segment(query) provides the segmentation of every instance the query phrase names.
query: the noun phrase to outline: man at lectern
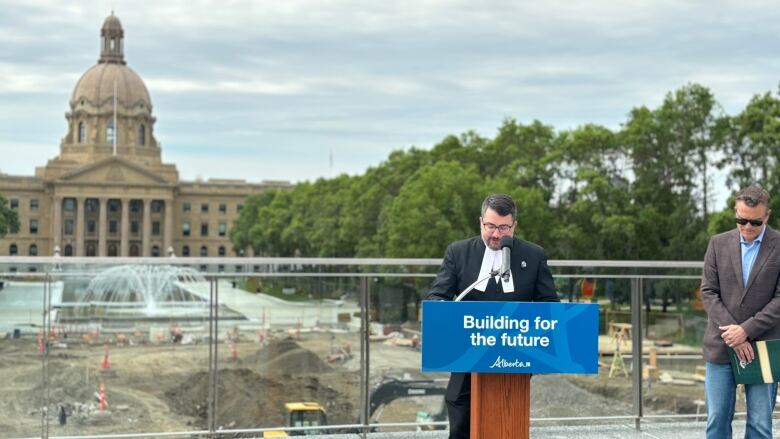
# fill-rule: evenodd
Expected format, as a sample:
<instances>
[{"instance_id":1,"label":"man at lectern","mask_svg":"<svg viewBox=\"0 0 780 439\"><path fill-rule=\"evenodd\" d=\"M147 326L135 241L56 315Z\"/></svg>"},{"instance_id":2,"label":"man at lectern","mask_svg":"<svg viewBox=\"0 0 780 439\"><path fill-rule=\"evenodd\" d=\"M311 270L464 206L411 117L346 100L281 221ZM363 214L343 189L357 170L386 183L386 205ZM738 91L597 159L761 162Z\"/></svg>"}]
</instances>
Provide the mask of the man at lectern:
<instances>
[{"instance_id":1,"label":"man at lectern","mask_svg":"<svg viewBox=\"0 0 780 439\"><path fill-rule=\"evenodd\" d=\"M703 355L706 362L705 395L708 414L706 432L706 438L732 438L732 421L735 409L736 386L726 346L734 349L738 358L747 363L753 361L757 354L752 348L751 341L779 339L780 333L780 235L766 224L770 214L768 193L760 187L752 186L740 190L735 202L735 229L712 237L706 250L701 288L702 301L709 319L703 341ZM772 438L772 413L776 402L777 383L749 384L745 386L747 411L746 438Z\"/></svg>"},{"instance_id":2,"label":"man at lectern","mask_svg":"<svg viewBox=\"0 0 780 439\"><path fill-rule=\"evenodd\" d=\"M512 236L517 224L517 208L510 195L489 195L483 202L479 219L480 235L450 244L446 250L441 267L427 297L431 300L452 300L477 280L485 279L461 300L484 301L534 301L559 302L544 250L538 245ZM470 434L470 414L471 378L469 373L452 373L445 396L450 426L450 439L467 439ZM504 253L510 255L507 266L503 264ZM510 270L502 277L502 264ZM503 241L508 250L502 248L503 237L512 237Z\"/></svg>"}]
</instances>

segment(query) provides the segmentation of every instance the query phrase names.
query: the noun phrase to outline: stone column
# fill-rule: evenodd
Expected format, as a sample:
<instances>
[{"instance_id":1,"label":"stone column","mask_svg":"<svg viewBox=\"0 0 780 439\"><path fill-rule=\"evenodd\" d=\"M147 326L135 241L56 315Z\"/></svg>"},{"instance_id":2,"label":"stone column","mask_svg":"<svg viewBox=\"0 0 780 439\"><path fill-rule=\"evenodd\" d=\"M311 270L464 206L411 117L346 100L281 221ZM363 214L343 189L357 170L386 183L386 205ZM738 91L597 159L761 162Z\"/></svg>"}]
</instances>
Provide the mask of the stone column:
<instances>
[{"instance_id":1,"label":"stone column","mask_svg":"<svg viewBox=\"0 0 780 439\"><path fill-rule=\"evenodd\" d=\"M161 248L161 256L168 256L168 249L172 246L173 224L173 213L174 209L172 200L165 200L164 203L165 218L164 221L164 245L162 250Z\"/></svg>"},{"instance_id":2,"label":"stone column","mask_svg":"<svg viewBox=\"0 0 780 439\"><path fill-rule=\"evenodd\" d=\"M53 217L52 232L53 244L52 253L54 253L55 248L60 247L60 254L64 253L61 247L62 225L62 205L63 201L62 197L55 196L53 197L54 211Z\"/></svg>"},{"instance_id":3,"label":"stone column","mask_svg":"<svg viewBox=\"0 0 780 439\"><path fill-rule=\"evenodd\" d=\"M85 232L84 228L85 226L85 197L78 197L76 200L76 243L75 256L85 256L85 244L84 240Z\"/></svg>"},{"instance_id":4,"label":"stone column","mask_svg":"<svg viewBox=\"0 0 780 439\"><path fill-rule=\"evenodd\" d=\"M107 254L107 213L108 209L107 205L108 199L104 197L99 198L99 210L98 233L98 248L97 255L104 258Z\"/></svg>"},{"instance_id":5,"label":"stone column","mask_svg":"<svg viewBox=\"0 0 780 439\"><path fill-rule=\"evenodd\" d=\"M142 257L149 257L151 254L150 246L151 232L151 208L152 200L144 199L143 202L143 224L142 231L143 235L142 240Z\"/></svg>"},{"instance_id":6,"label":"stone column","mask_svg":"<svg viewBox=\"0 0 780 439\"><path fill-rule=\"evenodd\" d=\"M121 198L121 216L120 239L120 251L119 255L122 257L127 257L129 254L129 209L130 200L127 198Z\"/></svg>"}]
</instances>

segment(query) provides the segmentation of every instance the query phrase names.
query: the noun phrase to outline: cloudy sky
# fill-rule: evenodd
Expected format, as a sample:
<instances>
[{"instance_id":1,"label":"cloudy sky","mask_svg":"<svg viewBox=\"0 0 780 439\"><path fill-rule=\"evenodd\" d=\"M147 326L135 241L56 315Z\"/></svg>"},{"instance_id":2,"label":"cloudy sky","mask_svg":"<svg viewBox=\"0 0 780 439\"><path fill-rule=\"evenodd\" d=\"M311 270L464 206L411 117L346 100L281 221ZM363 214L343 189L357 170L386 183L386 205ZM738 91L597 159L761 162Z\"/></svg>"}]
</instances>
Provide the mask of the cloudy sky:
<instances>
[{"instance_id":1,"label":"cloudy sky","mask_svg":"<svg viewBox=\"0 0 780 439\"><path fill-rule=\"evenodd\" d=\"M633 106L658 106L666 93L694 81L709 87L728 114L739 113L753 94L778 90L780 10L774 1L577 1L343 0L208 1L201 0L0 1L0 172L26 176L58 154L59 141L66 132L65 112L75 82L98 59L100 26L113 9L125 28L125 60L147 83L157 119L156 132L166 162L176 163L182 179L221 178L308 180L344 173L357 174L383 161L391 150L415 146L427 148L449 135L472 130L490 137L507 116L526 123L536 119L562 130L591 122L618 129Z\"/></svg>"}]
</instances>

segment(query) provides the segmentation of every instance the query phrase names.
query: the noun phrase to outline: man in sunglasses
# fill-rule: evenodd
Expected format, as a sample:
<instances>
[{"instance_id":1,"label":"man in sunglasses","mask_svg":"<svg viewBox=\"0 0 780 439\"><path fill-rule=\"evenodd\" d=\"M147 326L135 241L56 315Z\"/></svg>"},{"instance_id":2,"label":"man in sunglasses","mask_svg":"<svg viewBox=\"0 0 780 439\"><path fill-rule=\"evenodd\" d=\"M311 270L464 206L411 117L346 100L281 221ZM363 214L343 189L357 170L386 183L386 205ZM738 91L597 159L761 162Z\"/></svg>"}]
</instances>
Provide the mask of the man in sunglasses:
<instances>
[{"instance_id":1,"label":"man in sunglasses","mask_svg":"<svg viewBox=\"0 0 780 439\"><path fill-rule=\"evenodd\" d=\"M517 207L509 195L490 195L484 200L479 221L480 235L450 244L446 250L442 265L428 295L430 300L452 300L478 279L485 279L461 300L486 301L536 301L559 302L544 250L537 245L512 236L516 226ZM468 439L470 434L470 412L471 382L469 373L452 373L445 396L450 426L449 439ZM513 237L510 257L510 273L507 279L498 276L492 277L490 273L499 271L502 264L501 238L506 236Z\"/></svg>"},{"instance_id":2,"label":"man in sunglasses","mask_svg":"<svg viewBox=\"0 0 780 439\"><path fill-rule=\"evenodd\" d=\"M731 422L734 414L736 389L727 348L733 348L739 360L750 363L756 356L750 341L780 339L780 235L766 224L770 214L768 193L760 187L751 186L739 191L735 205L736 229L712 237L706 252L701 286L702 300L708 316L708 322L703 341L703 355L706 362L705 394L708 413L706 438L732 438ZM745 386L747 411L746 438L772 438L772 414L775 403L777 384L749 384Z\"/></svg>"}]
</instances>

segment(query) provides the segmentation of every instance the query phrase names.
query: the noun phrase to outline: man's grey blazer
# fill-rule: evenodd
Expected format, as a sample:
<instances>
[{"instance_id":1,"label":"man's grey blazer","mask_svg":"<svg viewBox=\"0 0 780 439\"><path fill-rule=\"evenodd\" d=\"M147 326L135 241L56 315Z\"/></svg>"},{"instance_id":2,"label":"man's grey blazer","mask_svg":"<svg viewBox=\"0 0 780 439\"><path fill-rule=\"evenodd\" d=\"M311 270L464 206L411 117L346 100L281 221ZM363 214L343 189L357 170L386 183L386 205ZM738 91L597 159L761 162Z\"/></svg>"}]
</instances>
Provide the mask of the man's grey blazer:
<instances>
[{"instance_id":1,"label":"man's grey blazer","mask_svg":"<svg viewBox=\"0 0 780 439\"><path fill-rule=\"evenodd\" d=\"M738 229L716 235L711 238L706 252L701 287L702 300L708 316L708 322L703 341L703 354L705 361L716 363L729 363L727 346L721 337L722 331L717 327L733 324L740 324L747 334L749 341L776 339L780 338L780 287L778 283L780 276L780 234L767 226L763 239L746 285L743 285L742 262L740 237Z\"/></svg>"}]
</instances>

